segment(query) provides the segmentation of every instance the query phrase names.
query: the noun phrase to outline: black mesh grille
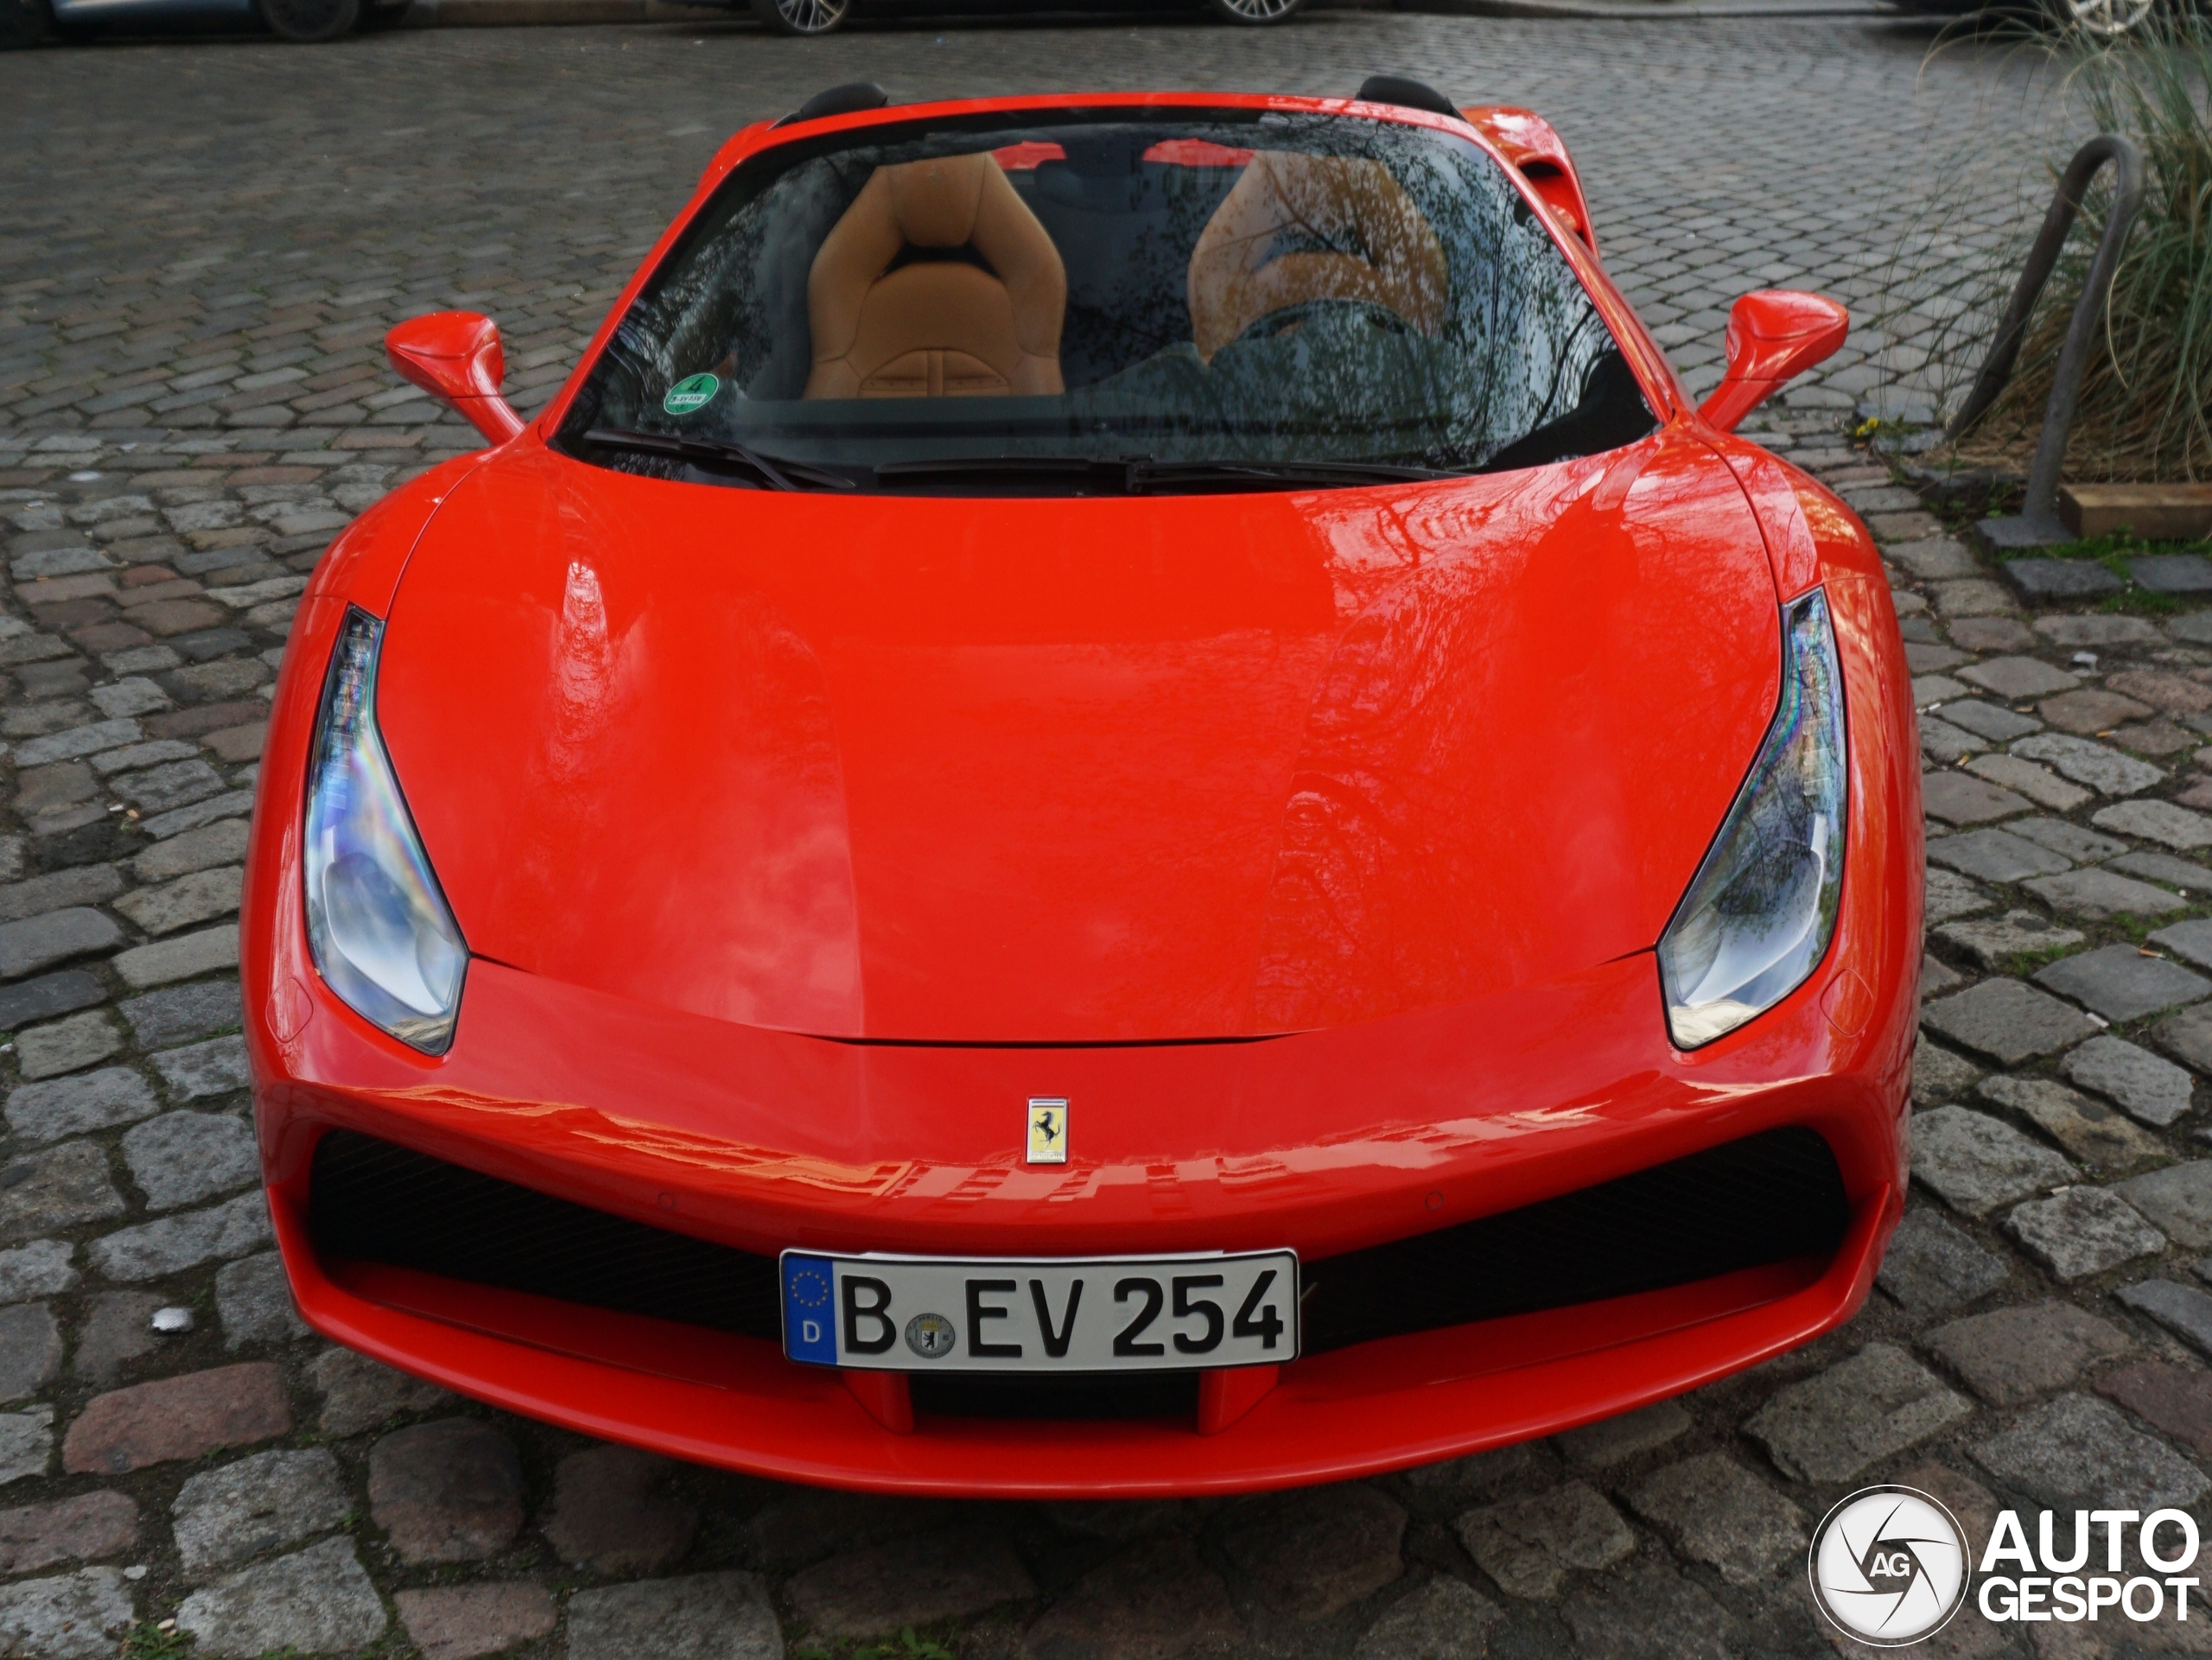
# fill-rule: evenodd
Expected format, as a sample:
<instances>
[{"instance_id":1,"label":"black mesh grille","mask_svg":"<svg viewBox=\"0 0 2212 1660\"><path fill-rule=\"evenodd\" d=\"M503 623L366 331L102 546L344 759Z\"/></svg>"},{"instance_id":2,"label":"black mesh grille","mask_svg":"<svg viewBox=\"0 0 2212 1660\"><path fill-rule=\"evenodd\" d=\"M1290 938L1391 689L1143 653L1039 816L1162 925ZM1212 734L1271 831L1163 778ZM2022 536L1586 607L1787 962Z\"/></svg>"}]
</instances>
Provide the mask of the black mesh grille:
<instances>
[{"instance_id":1,"label":"black mesh grille","mask_svg":"<svg viewBox=\"0 0 2212 1660\"><path fill-rule=\"evenodd\" d=\"M317 1145L310 1192L312 1230L318 1254L395 1265L473 1282L749 1336L780 1339L780 1307L776 1261L607 1214L353 1132L333 1131Z\"/></svg>"},{"instance_id":2,"label":"black mesh grille","mask_svg":"<svg viewBox=\"0 0 2212 1660\"><path fill-rule=\"evenodd\" d=\"M1523 1208L1306 1265L1301 1271L1303 1351L1313 1353L1381 1338L1556 1308L1675 1286L1795 1257L1832 1256L1841 1243L1850 1217L1840 1175L1827 1142L1812 1129L1792 1128L1770 1131Z\"/></svg>"},{"instance_id":3,"label":"black mesh grille","mask_svg":"<svg viewBox=\"0 0 2212 1660\"><path fill-rule=\"evenodd\" d=\"M1516 1211L1302 1266L1303 1352L1312 1354L1363 1341L1658 1289L1788 1259L1833 1255L1850 1219L1839 1169L1825 1141L1813 1130L1777 1129ZM334 1131L318 1144L310 1189L312 1228L317 1251L748 1336L780 1338L776 1261L615 1217L353 1132ZM1129 1379L1016 1380L920 1375L914 1381L920 1409L965 1416L1108 1417L1161 1415L1195 1398L1194 1373Z\"/></svg>"}]
</instances>

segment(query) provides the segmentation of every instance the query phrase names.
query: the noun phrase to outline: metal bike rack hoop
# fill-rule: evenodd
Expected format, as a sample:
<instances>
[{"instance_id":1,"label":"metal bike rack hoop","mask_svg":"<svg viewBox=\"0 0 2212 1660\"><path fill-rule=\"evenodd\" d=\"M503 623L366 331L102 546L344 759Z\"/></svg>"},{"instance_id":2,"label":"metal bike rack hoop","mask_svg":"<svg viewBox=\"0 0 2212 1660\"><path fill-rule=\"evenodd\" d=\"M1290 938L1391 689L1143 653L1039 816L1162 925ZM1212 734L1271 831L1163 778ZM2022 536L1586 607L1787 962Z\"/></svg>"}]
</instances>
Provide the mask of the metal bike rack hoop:
<instances>
[{"instance_id":1,"label":"metal bike rack hoop","mask_svg":"<svg viewBox=\"0 0 2212 1660\"><path fill-rule=\"evenodd\" d=\"M2011 377L2032 310L2054 268L2092 179L2107 160L2114 164L2115 178L2112 209L2069 327L2045 411L2020 514L1982 520L1980 528L1993 544L2002 547L2040 546L2073 539L2056 513L2057 486L2092 340L2101 320L2123 244L2142 205L2144 165L2139 149L2125 136L2104 132L2082 145L2069 163L1974 385L1946 433L1954 441L1991 406Z\"/></svg>"}]
</instances>

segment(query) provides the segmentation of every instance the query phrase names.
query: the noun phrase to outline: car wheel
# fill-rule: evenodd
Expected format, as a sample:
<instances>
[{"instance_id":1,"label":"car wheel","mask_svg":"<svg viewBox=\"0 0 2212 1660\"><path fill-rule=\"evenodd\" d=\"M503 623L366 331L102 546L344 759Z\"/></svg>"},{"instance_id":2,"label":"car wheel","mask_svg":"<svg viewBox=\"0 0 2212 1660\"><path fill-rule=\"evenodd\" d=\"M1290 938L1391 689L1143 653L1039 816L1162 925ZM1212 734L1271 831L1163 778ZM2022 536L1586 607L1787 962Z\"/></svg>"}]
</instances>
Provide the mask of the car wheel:
<instances>
[{"instance_id":1,"label":"car wheel","mask_svg":"<svg viewBox=\"0 0 2212 1660\"><path fill-rule=\"evenodd\" d=\"M1305 0L1207 0L1209 9L1217 19L1236 25L1252 27L1276 25L1286 22L1302 8Z\"/></svg>"},{"instance_id":2,"label":"car wheel","mask_svg":"<svg viewBox=\"0 0 2212 1660\"><path fill-rule=\"evenodd\" d=\"M852 0L752 0L753 10L772 33L787 35L819 35L833 32L843 25L851 10Z\"/></svg>"},{"instance_id":3,"label":"car wheel","mask_svg":"<svg viewBox=\"0 0 2212 1660\"><path fill-rule=\"evenodd\" d=\"M2114 38L2129 34L2141 25L2156 8L2157 0L2050 0L2057 22L2100 37Z\"/></svg>"},{"instance_id":4,"label":"car wheel","mask_svg":"<svg viewBox=\"0 0 2212 1660\"><path fill-rule=\"evenodd\" d=\"M335 40L352 29L360 16L360 0L257 0L257 7L264 22L277 36L294 42L315 43Z\"/></svg>"}]
</instances>

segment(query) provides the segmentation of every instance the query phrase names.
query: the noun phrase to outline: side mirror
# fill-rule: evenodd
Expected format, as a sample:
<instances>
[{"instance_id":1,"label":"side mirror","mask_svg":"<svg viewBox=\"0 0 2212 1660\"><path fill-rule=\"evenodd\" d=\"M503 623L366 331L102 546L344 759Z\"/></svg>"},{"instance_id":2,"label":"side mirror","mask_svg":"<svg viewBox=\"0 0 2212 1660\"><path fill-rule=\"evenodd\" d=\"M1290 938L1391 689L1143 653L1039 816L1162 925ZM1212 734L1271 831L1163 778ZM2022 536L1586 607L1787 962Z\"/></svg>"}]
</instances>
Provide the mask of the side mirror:
<instances>
[{"instance_id":1,"label":"side mirror","mask_svg":"<svg viewBox=\"0 0 2212 1660\"><path fill-rule=\"evenodd\" d=\"M403 378L439 398L467 419L493 444L505 443L524 430L524 421L499 393L504 373L504 357L497 324L481 315L462 312L440 312L413 318L394 328L385 338L388 361Z\"/></svg>"},{"instance_id":2,"label":"side mirror","mask_svg":"<svg viewBox=\"0 0 2212 1660\"><path fill-rule=\"evenodd\" d=\"M1726 372L1721 382L1700 407L1700 414L1720 430L1732 430L1760 403L1795 378L1825 360L1842 345L1849 328L1849 315L1843 304L1822 296L1789 290L1759 290L1743 296L1732 306L1726 337Z\"/></svg>"}]
</instances>

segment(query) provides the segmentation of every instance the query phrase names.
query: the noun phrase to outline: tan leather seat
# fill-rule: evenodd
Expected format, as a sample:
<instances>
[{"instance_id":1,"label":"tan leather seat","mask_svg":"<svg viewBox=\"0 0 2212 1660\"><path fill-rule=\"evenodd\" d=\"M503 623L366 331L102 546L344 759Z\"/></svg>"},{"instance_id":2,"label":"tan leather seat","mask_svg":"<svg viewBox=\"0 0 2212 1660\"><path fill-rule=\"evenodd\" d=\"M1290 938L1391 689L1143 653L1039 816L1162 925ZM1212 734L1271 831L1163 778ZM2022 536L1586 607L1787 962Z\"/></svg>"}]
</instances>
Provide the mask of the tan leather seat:
<instances>
[{"instance_id":1,"label":"tan leather seat","mask_svg":"<svg viewBox=\"0 0 2212 1660\"><path fill-rule=\"evenodd\" d=\"M1321 299L1365 301L1385 307L1433 339L1441 334L1446 315L1449 278L1444 250L1425 216L1381 162L1261 150L1203 229L1188 266L1188 294L1196 349L1206 362L1262 317L1300 303Z\"/></svg>"},{"instance_id":2,"label":"tan leather seat","mask_svg":"<svg viewBox=\"0 0 2212 1660\"><path fill-rule=\"evenodd\" d=\"M878 168L817 251L807 283L812 362L805 398L1058 394L1064 391L1058 353L1066 298L1065 264L1051 239L988 152ZM890 269L907 247L925 250L972 249L989 269L957 259L919 259Z\"/></svg>"}]
</instances>

